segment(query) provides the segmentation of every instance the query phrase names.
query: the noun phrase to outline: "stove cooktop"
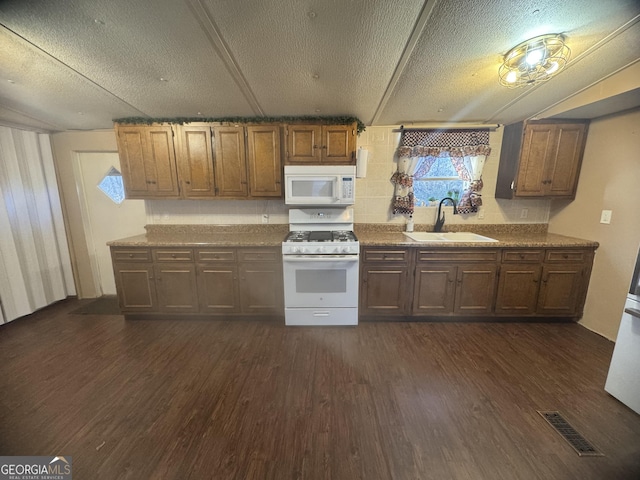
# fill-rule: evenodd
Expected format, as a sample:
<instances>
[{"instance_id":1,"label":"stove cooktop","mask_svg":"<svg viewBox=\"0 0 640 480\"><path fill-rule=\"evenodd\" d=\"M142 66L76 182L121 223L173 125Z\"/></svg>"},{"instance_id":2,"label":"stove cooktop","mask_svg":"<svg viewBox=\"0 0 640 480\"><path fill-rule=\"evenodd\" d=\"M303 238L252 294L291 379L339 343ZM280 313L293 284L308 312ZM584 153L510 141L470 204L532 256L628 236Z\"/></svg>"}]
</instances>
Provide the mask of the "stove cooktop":
<instances>
[{"instance_id":1,"label":"stove cooktop","mask_svg":"<svg viewBox=\"0 0 640 480\"><path fill-rule=\"evenodd\" d=\"M354 242L358 241L353 231L341 230L339 231L294 231L290 232L285 239L285 242Z\"/></svg>"},{"instance_id":2,"label":"stove cooktop","mask_svg":"<svg viewBox=\"0 0 640 480\"><path fill-rule=\"evenodd\" d=\"M359 244L354 232L347 230L337 230L335 231L290 231L282 244L282 251L284 255L314 255L323 254L346 255L354 256L359 254Z\"/></svg>"}]
</instances>

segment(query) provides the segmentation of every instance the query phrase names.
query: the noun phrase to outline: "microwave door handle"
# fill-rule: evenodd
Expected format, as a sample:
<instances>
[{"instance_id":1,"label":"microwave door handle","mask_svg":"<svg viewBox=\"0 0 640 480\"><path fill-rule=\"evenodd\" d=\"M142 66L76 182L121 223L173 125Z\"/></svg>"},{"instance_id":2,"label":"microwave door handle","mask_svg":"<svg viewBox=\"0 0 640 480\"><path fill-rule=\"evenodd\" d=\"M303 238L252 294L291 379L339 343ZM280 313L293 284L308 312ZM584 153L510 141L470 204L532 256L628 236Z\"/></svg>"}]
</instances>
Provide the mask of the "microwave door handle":
<instances>
[{"instance_id":1,"label":"microwave door handle","mask_svg":"<svg viewBox=\"0 0 640 480\"><path fill-rule=\"evenodd\" d=\"M336 177L335 182L335 186L334 190L335 192L335 196L334 200L339 203L341 196L342 198L342 191L341 193L342 187L342 182L341 182L339 177Z\"/></svg>"}]
</instances>

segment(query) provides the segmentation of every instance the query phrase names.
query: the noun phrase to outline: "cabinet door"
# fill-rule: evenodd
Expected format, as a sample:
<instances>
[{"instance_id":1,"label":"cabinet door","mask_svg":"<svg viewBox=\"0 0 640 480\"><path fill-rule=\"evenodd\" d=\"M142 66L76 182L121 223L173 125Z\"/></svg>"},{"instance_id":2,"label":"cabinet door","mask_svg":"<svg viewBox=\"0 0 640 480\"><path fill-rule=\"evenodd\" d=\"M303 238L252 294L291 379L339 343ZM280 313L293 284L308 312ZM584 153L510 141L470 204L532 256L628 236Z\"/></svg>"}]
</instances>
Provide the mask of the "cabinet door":
<instances>
[{"instance_id":1,"label":"cabinet door","mask_svg":"<svg viewBox=\"0 0 640 480\"><path fill-rule=\"evenodd\" d=\"M236 313L240 311L238 284L238 269L236 264L220 263L202 264L198 265L197 269L198 294L201 313L211 313L215 314Z\"/></svg>"},{"instance_id":2,"label":"cabinet door","mask_svg":"<svg viewBox=\"0 0 640 480\"><path fill-rule=\"evenodd\" d=\"M114 263L114 271L117 294L120 308L123 313L144 312L153 312L157 310L156 301L156 292L153 271L153 265L150 263L133 263Z\"/></svg>"},{"instance_id":3,"label":"cabinet door","mask_svg":"<svg viewBox=\"0 0 640 480\"><path fill-rule=\"evenodd\" d=\"M360 310L362 314L375 315L402 315L407 313L407 301L411 294L407 287L408 281L408 269L406 265L400 265L363 264L362 273L362 281L360 287Z\"/></svg>"},{"instance_id":4,"label":"cabinet door","mask_svg":"<svg viewBox=\"0 0 640 480\"><path fill-rule=\"evenodd\" d=\"M544 196L547 183L551 183L551 179L547 178L549 174L546 164L549 162L554 151L556 140L556 130L554 124L536 124L532 125L527 125L525 129L522 149L516 184L516 195L521 197L532 196Z\"/></svg>"},{"instance_id":5,"label":"cabinet door","mask_svg":"<svg viewBox=\"0 0 640 480\"><path fill-rule=\"evenodd\" d=\"M493 311L493 307L497 274L497 265L493 264L472 264L470 265L460 265L457 267L455 305L454 310L455 314L468 315L489 314Z\"/></svg>"},{"instance_id":6,"label":"cabinet door","mask_svg":"<svg viewBox=\"0 0 640 480\"><path fill-rule=\"evenodd\" d=\"M455 289L457 266L442 264L426 264L418 263L415 274L413 313L417 315L445 315L450 314L454 311Z\"/></svg>"},{"instance_id":7,"label":"cabinet door","mask_svg":"<svg viewBox=\"0 0 640 480\"><path fill-rule=\"evenodd\" d=\"M554 149L545 167L545 195L550 196L555 196L574 197L576 190L581 161L584 151L586 128L586 124L559 124L555 126L555 140Z\"/></svg>"},{"instance_id":8,"label":"cabinet door","mask_svg":"<svg viewBox=\"0 0 640 480\"><path fill-rule=\"evenodd\" d=\"M280 126L249 126L247 130L247 146L248 154L247 161L249 173L249 196L254 197L282 197L281 180L282 175L281 164L280 133Z\"/></svg>"},{"instance_id":9,"label":"cabinet door","mask_svg":"<svg viewBox=\"0 0 640 480\"><path fill-rule=\"evenodd\" d=\"M321 162L329 164L355 164L355 127L351 125L331 125L322 127L322 147Z\"/></svg>"},{"instance_id":10,"label":"cabinet door","mask_svg":"<svg viewBox=\"0 0 640 480\"><path fill-rule=\"evenodd\" d=\"M154 267L155 272L159 311L169 313L194 313L198 311L198 303L196 277L195 265L191 263L172 263L156 263Z\"/></svg>"},{"instance_id":11,"label":"cabinet door","mask_svg":"<svg viewBox=\"0 0 640 480\"><path fill-rule=\"evenodd\" d=\"M179 153L177 162L179 166L180 177L182 188L182 196L186 198L211 198L215 196L215 192L211 135L210 127L182 126L178 128L179 140Z\"/></svg>"},{"instance_id":12,"label":"cabinet door","mask_svg":"<svg viewBox=\"0 0 640 480\"><path fill-rule=\"evenodd\" d=\"M144 198L152 195L151 186L145 167L144 155L145 149L145 139L146 131L145 127L137 126L117 127L117 140L121 171L126 195L127 198Z\"/></svg>"},{"instance_id":13,"label":"cabinet door","mask_svg":"<svg viewBox=\"0 0 640 480\"><path fill-rule=\"evenodd\" d=\"M580 299L580 293L583 289L583 275L585 267L581 264L556 264L552 265L544 265L542 271L542 279L537 307L537 313L544 315L573 316L577 314L578 306Z\"/></svg>"},{"instance_id":14,"label":"cabinet door","mask_svg":"<svg viewBox=\"0 0 640 480\"><path fill-rule=\"evenodd\" d=\"M215 147L215 164L216 192L219 197L247 197L248 193L247 172L245 154L244 127L214 127Z\"/></svg>"},{"instance_id":15,"label":"cabinet door","mask_svg":"<svg viewBox=\"0 0 640 480\"><path fill-rule=\"evenodd\" d=\"M322 154L322 130L321 126L315 125L289 125L287 128L287 147L286 164L316 164L320 162Z\"/></svg>"},{"instance_id":16,"label":"cabinet door","mask_svg":"<svg viewBox=\"0 0 640 480\"><path fill-rule=\"evenodd\" d=\"M246 313L283 314L283 286L282 264L278 262L263 262L247 263L249 262L240 264L240 296L241 312Z\"/></svg>"},{"instance_id":17,"label":"cabinet door","mask_svg":"<svg viewBox=\"0 0 640 480\"><path fill-rule=\"evenodd\" d=\"M503 264L500 270L495 310L497 314L514 315L530 315L535 313L538 294L540 276L542 267L540 265L524 264Z\"/></svg>"},{"instance_id":18,"label":"cabinet door","mask_svg":"<svg viewBox=\"0 0 640 480\"><path fill-rule=\"evenodd\" d=\"M117 140L124 186L127 198L179 197L172 129L167 126L117 126Z\"/></svg>"}]
</instances>

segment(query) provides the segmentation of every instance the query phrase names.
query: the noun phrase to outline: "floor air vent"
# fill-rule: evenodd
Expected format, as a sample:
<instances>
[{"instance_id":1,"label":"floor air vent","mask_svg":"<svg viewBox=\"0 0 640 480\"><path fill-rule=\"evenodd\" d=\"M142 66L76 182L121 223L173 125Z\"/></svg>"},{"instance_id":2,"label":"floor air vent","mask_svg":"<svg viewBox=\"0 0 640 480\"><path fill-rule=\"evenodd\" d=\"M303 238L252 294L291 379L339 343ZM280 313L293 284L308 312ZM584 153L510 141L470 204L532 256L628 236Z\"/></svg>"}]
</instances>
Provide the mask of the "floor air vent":
<instances>
[{"instance_id":1,"label":"floor air vent","mask_svg":"<svg viewBox=\"0 0 640 480\"><path fill-rule=\"evenodd\" d=\"M537 411L564 439L565 439L578 454L580 456L604 456L569 424L558 411Z\"/></svg>"}]
</instances>

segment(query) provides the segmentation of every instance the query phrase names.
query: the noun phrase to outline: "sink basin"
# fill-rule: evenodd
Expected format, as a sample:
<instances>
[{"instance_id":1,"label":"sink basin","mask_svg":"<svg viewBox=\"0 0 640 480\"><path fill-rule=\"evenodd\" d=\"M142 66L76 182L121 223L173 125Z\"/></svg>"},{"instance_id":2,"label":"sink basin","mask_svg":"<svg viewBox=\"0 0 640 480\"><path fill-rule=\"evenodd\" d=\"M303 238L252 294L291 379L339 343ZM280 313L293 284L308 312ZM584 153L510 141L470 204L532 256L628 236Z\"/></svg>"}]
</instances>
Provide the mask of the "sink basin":
<instances>
[{"instance_id":1,"label":"sink basin","mask_svg":"<svg viewBox=\"0 0 640 480\"><path fill-rule=\"evenodd\" d=\"M492 238L469 232L402 232L411 239L421 242L451 242L474 243L483 242L481 243L493 242L497 242L498 240Z\"/></svg>"}]
</instances>

